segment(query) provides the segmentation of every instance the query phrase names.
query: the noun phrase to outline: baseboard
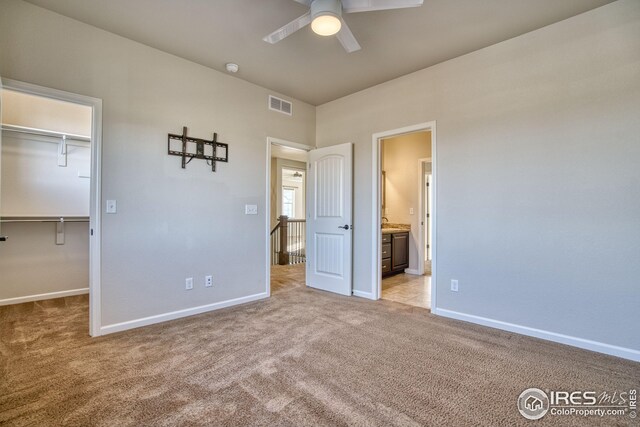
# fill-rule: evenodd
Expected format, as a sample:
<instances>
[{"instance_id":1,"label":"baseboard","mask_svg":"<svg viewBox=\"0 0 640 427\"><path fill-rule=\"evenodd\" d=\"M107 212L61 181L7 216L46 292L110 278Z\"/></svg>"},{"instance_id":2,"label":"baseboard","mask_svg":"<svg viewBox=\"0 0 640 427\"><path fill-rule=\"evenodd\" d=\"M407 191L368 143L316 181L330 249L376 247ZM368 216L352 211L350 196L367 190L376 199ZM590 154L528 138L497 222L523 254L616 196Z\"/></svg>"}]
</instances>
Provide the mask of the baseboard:
<instances>
[{"instance_id":1,"label":"baseboard","mask_svg":"<svg viewBox=\"0 0 640 427\"><path fill-rule=\"evenodd\" d=\"M407 274L416 275L420 275L419 271L416 269L410 269L408 268L403 271Z\"/></svg>"},{"instance_id":2,"label":"baseboard","mask_svg":"<svg viewBox=\"0 0 640 427\"><path fill-rule=\"evenodd\" d=\"M431 313L441 316L507 331L576 347L592 351L606 354L638 362L640 362L640 350L636 350L571 336L510 323L487 318L439 308L434 308Z\"/></svg>"},{"instance_id":3,"label":"baseboard","mask_svg":"<svg viewBox=\"0 0 640 427\"><path fill-rule=\"evenodd\" d=\"M114 324L103 326L100 329L100 335L104 335L136 328L190 316L228 307L263 299L269 296L266 291L261 293L224 301L166 313Z\"/></svg>"},{"instance_id":4,"label":"baseboard","mask_svg":"<svg viewBox=\"0 0 640 427\"><path fill-rule=\"evenodd\" d=\"M28 296L3 299L0 300L0 306L18 304L35 301L51 299L73 296L85 294L89 294L89 288L80 288L82 289L77 289L32 295Z\"/></svg>"},{"instance_id":5,"label":"baseboard","mask_svg":"<svg viewBox=\"0 0 640 427\"><path fill-rule=\"evenodd\" d=\"M371 292L367 292L356 290L354 289L352 292L354 296L355 296L372 300L374 300L373 295Z\"/></svg>"}]
</instances>

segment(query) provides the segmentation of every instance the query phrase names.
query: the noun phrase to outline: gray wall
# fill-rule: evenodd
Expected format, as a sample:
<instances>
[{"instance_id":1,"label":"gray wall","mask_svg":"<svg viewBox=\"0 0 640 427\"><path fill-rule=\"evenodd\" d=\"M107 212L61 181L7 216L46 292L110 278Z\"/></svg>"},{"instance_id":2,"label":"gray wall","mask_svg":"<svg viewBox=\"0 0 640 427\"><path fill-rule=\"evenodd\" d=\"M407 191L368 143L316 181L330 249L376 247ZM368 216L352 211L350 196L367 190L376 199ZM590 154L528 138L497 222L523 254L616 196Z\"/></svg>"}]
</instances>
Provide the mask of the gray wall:
<instances>
[{"instance_id":1,"label":"gray wall","mask_svg":"<svg viewBox=\"0 0 640 427\"><path fill-rule=\"evenodd\" d=\"M19 0L3 0L0 18L0 74L5 77L103 99L102 200L117 199L118 214L102 216L102 325L108 325L265 292L266 150L266 137L270 136L312 145L315 137L315 107L293 100L295 115L291 117L266 110L268 90L50 12ZM187 125L191 136L208 138L216 131L220 141L230 143L229 164L220 164L215 174L202 160L195 160L182 170L179 158L166 154L167 132L178 133ZM244 204L258 204L259 216L244 216ZM204 288L204 274L213 274L214 288ZM184 291L185 277L194 277L194 290Z\"/></svg>"},{"instance_id":2,"label":"gray wall","mask_svg":"<svg viewBox=\"0 0 640 427\"><path fill-rule=\"evenodd\" d=\"M371 184L372 134L432 120L437 120L437 304L440 308L638 350L640 346L640 261L640 1L621 0L588 13L317 107L317 147L350 141L354 143L354 220L354 288L371 292ZM459 279L460 292L449 292L450 279Z\"/></svg>"}]
</instances>

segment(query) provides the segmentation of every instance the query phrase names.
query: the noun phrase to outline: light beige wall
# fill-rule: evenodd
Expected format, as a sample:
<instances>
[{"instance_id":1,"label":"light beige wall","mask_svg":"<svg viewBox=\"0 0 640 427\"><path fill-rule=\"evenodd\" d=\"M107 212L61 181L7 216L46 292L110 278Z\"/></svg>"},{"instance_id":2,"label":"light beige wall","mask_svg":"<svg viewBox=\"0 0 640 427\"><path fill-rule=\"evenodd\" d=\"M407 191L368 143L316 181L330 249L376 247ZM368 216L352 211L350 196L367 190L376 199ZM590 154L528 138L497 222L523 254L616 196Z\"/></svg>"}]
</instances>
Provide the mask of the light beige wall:
<instances>
[{"instance_id":1,"label":"light beige wall","mask_svg":"<svg viewBox=\"0 0 640 427\"><path fill-rule=\"evenodd\" d=\"M300 181L296 180L286 179L284 176L282 182L283 187L290 187L295 189L295 196L294 211L295 219L305 219L305 185L304 178ZM301 173L305 174L305 170L302 170ZM281 209L281 203L280 206Z\"/></svg>"},{"instance_id":2,"label":"light beige wall","mask_svg":"<svg viewBox=\"0 0 640 427\"><path fill-rule=\"evenodd\" d=\"M0 304L7 303L9 299L89 288L89 223L65 223L65 245L56 245L56 223L5 223L2 227L2 234L9 236L8 240L0 245Z\"/></svg>"},{"instance_id":3,"label":"light beige wall","mask_svg":"<svg viewBox=\"0 0 640 427\"><path fill-rule=\"evenodd\" d=\"M354 143L354 287L370 293L373 281L370 264L373 255L371 202L372 134L433 120L437 121L436 138L437 231L437 308L618 346L640 350L637 327L640 322L640 263L636 262L640 251L640 150L640 1L622 0L516 38L394 80L317 107L317 147L350 141ZM459 279L459 293L449 291L450 279Z\"/></svg>"},{"instance_id":4,"label":"light beige wall","mask_svg":"<svg viewBox=\"0 0 640 427\"><path fill-rule=\"evenodd\" d=\"M58 140L54 138L29 135L4 131L2 143L2 164L1 171L2 177L0 190L1 216L89 216L90 179L78 175L87 175L90 171L90 143L67 143L67 167L58 167Z\"/></svg>"},{"instance_id":5,"label":"light beige wall","mask_svg":"<svg viewBox=\"0 0 640 427\"><path fill-rule=\"evenodd\" d=\"M302 171L306 171L306 163L298 161L288 159L280 158L276 158L276 186L275 188L276 192L275 215L275 221L281 215L282 191L282 185L284 184L282 176L282 168L288 168L301 169Z\"/></svg>"},{"instance_id":6,"label":"light beige wall","mask_svg":"<svg viewBox=\"0 0 640 427\"><path fill-rule=\"evenodd\" d=\"M91 107L55 100L9 90L5 90L2 94L3 102L2 123L19 126L61 132L71 134L87 136L91 136Z\"/></svg>"},{"instance_id":7,"label":"light beige wall","mask_svg":"<svg viewBox=\"0 0 640 427\"><path fill-rule=\"evenodd\" d=\"M419 204L422 167L418 160L431 157L431 131L414 133L386 139L382 141L383 170L385 171L386 193L385 217L392 223L411 224L409 251L409 269L418 270L418 250L420 243L419 229L420 223L420 208ZM413 215L409 212L413 208Z\"/></svg>"},{"instance_id":8,"label":"light beige wall","mask_svg":"<svg viewBox=\"0 0 640 427\"><path fill-rule=\"evenodd\" d=\"M6 77L103 99L102 200L117 199L118 214L103 215L102 234L102 325L108 325L264 293L266 285L265 238L266 174L265 141L268 136L315 145L315 107L295 100L292 117L267 110L267 98L271 91L17 0L3 0L0 18L0 75ZM180 158L166 154L167 133L181 132L182 126L188 126L190 135L207 138L215 131L221 141L230 144L229 163L220 163L215 174L202 160L194 160L184 169L180 169ZM244 215L244 204L257 204L259 215ZM208 274L214 275L214 287L205 289L203 277ZM185 277L194 277L194 290L185 292Z\"/></svg>"}]
</instances>

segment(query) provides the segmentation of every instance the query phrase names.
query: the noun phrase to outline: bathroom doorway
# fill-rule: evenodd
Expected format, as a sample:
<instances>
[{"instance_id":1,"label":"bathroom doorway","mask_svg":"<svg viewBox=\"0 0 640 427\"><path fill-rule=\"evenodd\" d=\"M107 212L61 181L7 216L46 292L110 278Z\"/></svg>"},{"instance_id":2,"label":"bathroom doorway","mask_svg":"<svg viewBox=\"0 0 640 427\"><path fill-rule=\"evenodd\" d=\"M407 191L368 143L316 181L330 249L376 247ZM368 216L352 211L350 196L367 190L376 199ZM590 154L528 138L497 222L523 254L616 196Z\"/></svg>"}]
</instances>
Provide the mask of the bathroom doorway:
<instances>
[{"instance_id":1,"label":"bathroom doorway","mask_svg":"<svg viewBox=\"0 0 640 427\"><path fill-rule=\"evenodd\" d=\"M399 129L373 135L374 153L374 196L375 209L373 236L378 248L372 263L374 280L373 299L384 299L428 309L432 309L434 292L432 288L434 268L434 211L435 201L433 195L434 172L435 122Z\"/></svg>"},{"instance_id":2,"label":"bathroom doorway","mask_svg":"<svg viewBox=\"0 0 640 427\"><path fill-rule=\"evenodd\" d=\"M388 138L381 139L381 171L383 179L384 197L383 215L381 219L381 262L382 288L381 299L389 300L423 308L430 308L430 288L431 284L430 269L425 273L424 251L422 247L424 240L425 218L423 182L426 162L431 158L431 131L418 131Z\"/></svg>"}]
</instances>

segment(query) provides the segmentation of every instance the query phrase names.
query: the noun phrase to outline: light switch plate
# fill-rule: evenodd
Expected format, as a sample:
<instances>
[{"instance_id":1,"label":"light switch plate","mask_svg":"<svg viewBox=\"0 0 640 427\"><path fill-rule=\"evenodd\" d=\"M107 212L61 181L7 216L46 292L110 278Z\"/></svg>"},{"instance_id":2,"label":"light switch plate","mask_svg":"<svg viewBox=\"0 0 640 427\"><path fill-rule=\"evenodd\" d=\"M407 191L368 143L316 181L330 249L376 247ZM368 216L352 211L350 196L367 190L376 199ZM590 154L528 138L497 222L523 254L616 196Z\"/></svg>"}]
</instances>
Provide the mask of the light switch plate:
<instances>
[{"instance_id":1,"label":"light switch plate","mask_svg":"<svg viewBox=\"0 0 640 427\"><path fill-rule=\"evenodd\" d=\"M106 200L106 213L108 213L115 214L117 211L117 204L116 200Z\"/></svg>"},{"instance_id":2,"label":"light switch plate","mask_svg":"<svg viewBox=\"0 0 640 427\"><path fill-rule=\"evenodd\" d=\"M245 214L248 215L257 215L258 213L258 209L257 205L245 205Z\"/></svg>"}]
</instances>

